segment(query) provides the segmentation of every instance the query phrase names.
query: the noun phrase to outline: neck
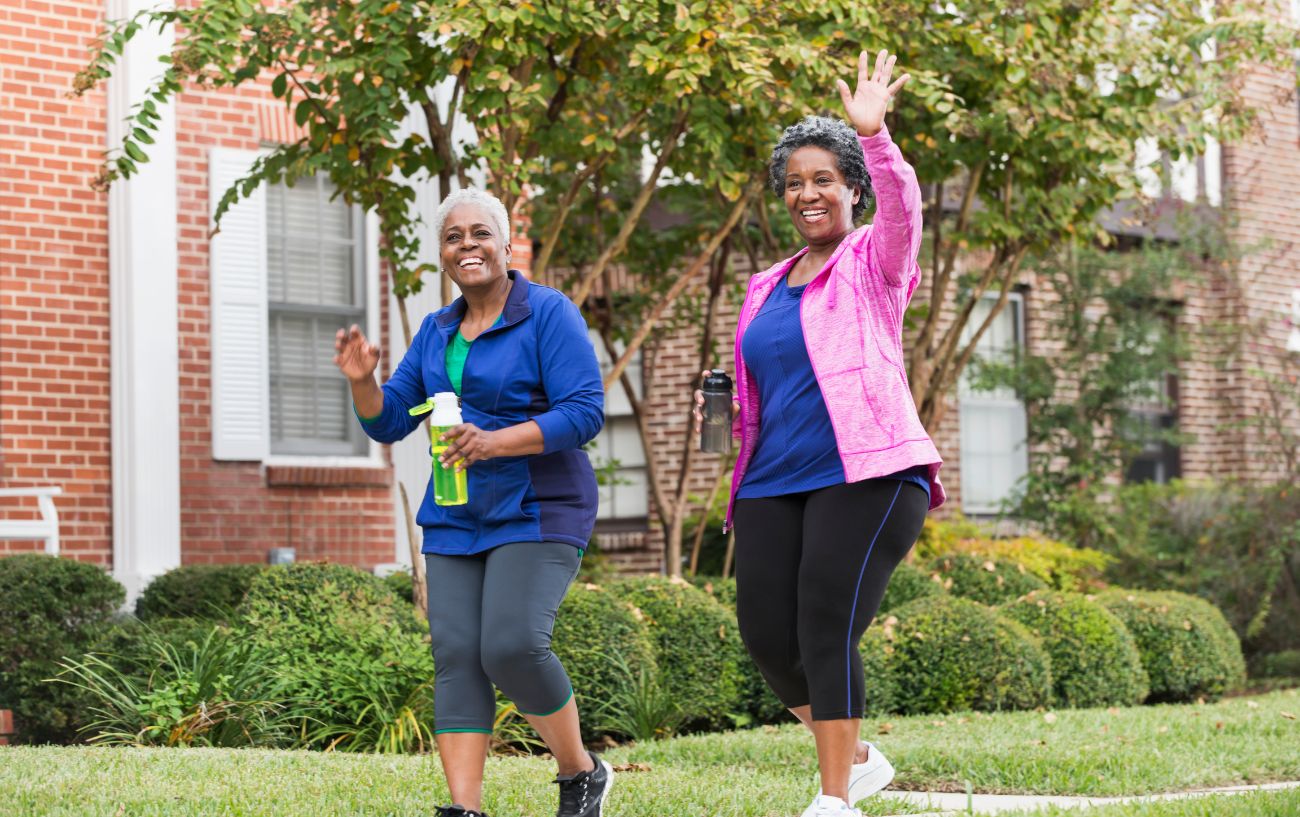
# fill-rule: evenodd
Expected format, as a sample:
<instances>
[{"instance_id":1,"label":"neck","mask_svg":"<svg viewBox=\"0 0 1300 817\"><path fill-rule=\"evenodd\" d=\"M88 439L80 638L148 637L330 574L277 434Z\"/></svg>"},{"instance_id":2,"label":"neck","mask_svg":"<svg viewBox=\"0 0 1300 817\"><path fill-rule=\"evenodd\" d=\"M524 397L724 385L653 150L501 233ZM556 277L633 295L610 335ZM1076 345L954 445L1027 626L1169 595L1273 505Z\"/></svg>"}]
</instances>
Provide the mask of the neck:
<instances>
[{"instance_id":1,"label":"neck","mask_svg":"<svg viewBox=\"0 0 1300 817\"><path fill-rule=\"evenodd\" d=\"M836 250L843 240L853 230L850 228L831 236L815 241L808 241L808 253L810 256L826 258Z\"/></svg>"},{"instance_id":2,"label":"neck","mask_svg":"<svg viewBox=\"0 0 1300 817\"><path fill-rule=\"evenodd\" d=\"M479 287L467 288L462 288L462 294L466 302L466 319L472 321L479 321L494 317L502 312L512 285L512 279L507 275Z\"/></svg>"}]
</instances>

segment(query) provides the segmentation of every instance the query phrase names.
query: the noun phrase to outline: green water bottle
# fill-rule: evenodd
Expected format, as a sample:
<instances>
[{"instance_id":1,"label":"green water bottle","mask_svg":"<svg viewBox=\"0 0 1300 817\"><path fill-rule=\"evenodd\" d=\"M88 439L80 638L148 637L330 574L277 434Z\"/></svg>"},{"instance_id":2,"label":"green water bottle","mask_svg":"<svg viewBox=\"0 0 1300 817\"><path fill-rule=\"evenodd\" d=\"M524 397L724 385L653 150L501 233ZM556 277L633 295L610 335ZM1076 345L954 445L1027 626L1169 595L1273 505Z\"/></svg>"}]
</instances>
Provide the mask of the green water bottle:
<instances>
[{"instance_id":1,"label":"green water bottle","mask_svg":"<svg viewBox=\"0 0 1300 817\"><path fill-rule=\"evenodd\" d=\"M439 459L448 447L448 442L441 439L441 435L452 427L463 423L458 396L453 392L440 392L429 398L425 403L409 409L409 415L417 416L433 412L429 422L432 447L432 463L435 501L437 505L450 506L466 504L468 500L467 471L457 470L454 463L443 465Z\"/></svg>"}]
</instances>

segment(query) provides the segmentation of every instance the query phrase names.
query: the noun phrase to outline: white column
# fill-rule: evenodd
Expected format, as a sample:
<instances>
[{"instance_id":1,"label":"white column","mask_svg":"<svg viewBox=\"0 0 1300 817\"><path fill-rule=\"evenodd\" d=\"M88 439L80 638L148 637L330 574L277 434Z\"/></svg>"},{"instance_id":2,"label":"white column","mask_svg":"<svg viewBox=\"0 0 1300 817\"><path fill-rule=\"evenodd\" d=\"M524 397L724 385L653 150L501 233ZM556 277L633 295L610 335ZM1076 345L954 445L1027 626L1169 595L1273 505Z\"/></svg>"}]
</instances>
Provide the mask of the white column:
<instances>
[{"instance_id":1,"label":"white column","mask_svg":"<svg viewBox=\"0 0 1300 817\"><path fill-rule=\"evenodd\" d=\"M171 105L159 109L162 119L155 134L156 143L146 147L150 159L131 180L114 183L109 196L109 268L110 272L113 498L113 575L126 587L128 606L151 579L180 563L179 421L178 352L176 123ZM129 125L124 121L165 67L157 58L172 51L174 36L151 27L141 30L129 44L108 85L107 145L117 149ZM157 4L154 0L106 0L109 20L123 19Z\"/></svg>"}]
</instances>

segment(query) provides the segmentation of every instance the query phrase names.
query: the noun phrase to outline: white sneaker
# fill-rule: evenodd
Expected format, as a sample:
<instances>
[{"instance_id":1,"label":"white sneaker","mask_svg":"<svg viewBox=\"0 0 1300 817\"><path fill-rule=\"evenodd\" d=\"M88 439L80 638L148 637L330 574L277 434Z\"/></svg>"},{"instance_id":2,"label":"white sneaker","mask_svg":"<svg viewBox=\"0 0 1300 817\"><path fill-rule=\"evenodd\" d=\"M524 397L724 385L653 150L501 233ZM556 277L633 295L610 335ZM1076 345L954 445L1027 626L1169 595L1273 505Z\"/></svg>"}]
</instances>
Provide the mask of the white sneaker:
<instances>
[{"instance_id":1,"label":"white sneaker","mask_svg":"<svg viewBox=\"0 0 1300 817\"><path fill-rule=\"evenodd\" d=\"M866 742L869 750L867 760L860 764L855 764L851 767L848 790L848 805L854 805L862 800L883 790L893 780L896 770L874 744Z\"/></svg>"},{"instance_id":2,"label":"white sneaker","mask_svg":"<svg viewBox=\"0 0 1300 817\"><path fill-rule=\"evenodd\" d=\"M801 817L862 817L862 813L839 798L820 793L803 813Z\"/></svg>"}]
</instances>

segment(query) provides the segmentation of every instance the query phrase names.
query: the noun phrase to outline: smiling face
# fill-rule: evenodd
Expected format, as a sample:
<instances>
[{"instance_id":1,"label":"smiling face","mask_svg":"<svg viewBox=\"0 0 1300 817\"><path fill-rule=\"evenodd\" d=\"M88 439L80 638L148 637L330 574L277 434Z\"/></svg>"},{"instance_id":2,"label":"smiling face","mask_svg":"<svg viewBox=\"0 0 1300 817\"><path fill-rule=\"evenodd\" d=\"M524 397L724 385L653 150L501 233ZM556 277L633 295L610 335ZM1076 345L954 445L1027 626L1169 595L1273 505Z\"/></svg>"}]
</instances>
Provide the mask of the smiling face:
<instances>
[{"instance_id":1,"label":"smiling face","mask_svg":"<svg viewBox=\"0 0 1300 817\"><path fill-rule=\"evenodd\" d=\"M462 290L472 289L499 283L505 276L511 256L510 245L498 233L498 229L489 213L481 206L468 202L453 207L447 214L442 228L441 260L442 266Z\"/></svg>"},{"instance_id":2,"label":"smiling face","mask_svg":"<svg viewBox=\"0 0 1300 817\"><path fill-rule=\"evenodd\" d=\"M796 150L787 159L784 193L784 201L795 227L810 247L837 242L853 229L853 206L861 195L860 190L848 186L832 152L816 146L807 145Z\"/></svg>"}]
</instances>

